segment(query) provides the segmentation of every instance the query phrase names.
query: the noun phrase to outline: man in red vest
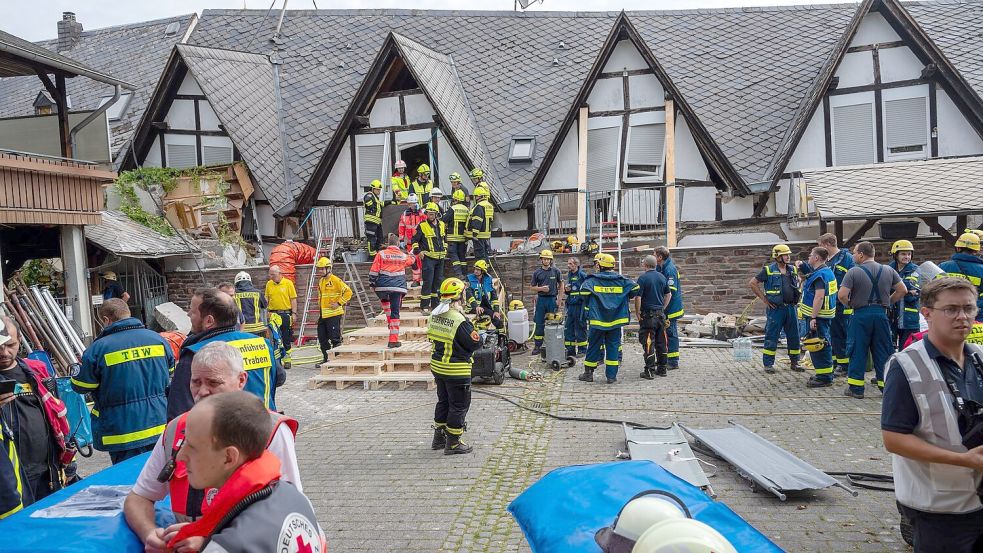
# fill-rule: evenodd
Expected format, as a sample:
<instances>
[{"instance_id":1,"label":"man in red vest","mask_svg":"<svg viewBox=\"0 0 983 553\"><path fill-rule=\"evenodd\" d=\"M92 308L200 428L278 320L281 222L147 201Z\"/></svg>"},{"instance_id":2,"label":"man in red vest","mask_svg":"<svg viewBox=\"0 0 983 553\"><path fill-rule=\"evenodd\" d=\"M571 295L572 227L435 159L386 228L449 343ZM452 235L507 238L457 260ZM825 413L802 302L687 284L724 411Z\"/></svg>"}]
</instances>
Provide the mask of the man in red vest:
<instances>
[{"instance_id":1,"label":"man in red vest","mask_svg":"<svg viewBox=\"0 0 983 553\"><path fill-rule=\"evenodd\" d=\"M184 441L188 414L186 413L170 421L154 448L149 459L124 503L124 514L131 529L143 541L148 552L164 552L166 547L165 530L155 525L154 503L170 494L172 508L178 522L188 522L201 516L206 490L190 485L186 466L176 458ZM211 342L196 353L191 366L191 393L196 404L207 397L242 390L248 378L244 370L241 351L225 342ZM294 443L297 424L295 420L273 413L268 413L274 428L267 437L267 449L280 460L282 479L292 483L300 490L301 484Z\"/></svg>"},{"instance_id":2,"label":"man in red vest","mask_svg":"<svg viewBox=\"0 0 983 553\"><path fill-rule=\"evenodd\" d=\"M209 397L196 404L188 414L184 445L176 459L186 464L189 483L196 488L215 490L207 495L205 513L195 522L172 525L165 533L168 550L200 552L273 551L303 551L313 553L327 553L327 545L310 502L294 485L281 479L280 460L265 448L273 425L265 405L255 396L243 391L235 391Z\"/></svg>"}]
</instances>

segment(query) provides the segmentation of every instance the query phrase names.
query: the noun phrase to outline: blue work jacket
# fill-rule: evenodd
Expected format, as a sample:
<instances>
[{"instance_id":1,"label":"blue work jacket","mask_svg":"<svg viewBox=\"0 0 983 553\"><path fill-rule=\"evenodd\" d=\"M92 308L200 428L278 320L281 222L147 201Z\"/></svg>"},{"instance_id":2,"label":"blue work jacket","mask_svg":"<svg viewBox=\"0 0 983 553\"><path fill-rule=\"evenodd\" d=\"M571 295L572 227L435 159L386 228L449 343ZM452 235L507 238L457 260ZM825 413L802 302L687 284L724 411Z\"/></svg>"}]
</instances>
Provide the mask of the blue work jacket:
<instances>
[{"instance_id":1,"label":"blue work jacket","mask_svg":"<svg viewBox=\"0 0 983 553\"><path fill-rule=\"evenodd\" d=\"M973 255L962 253L954 253L950 260L942 263L939 266L948 276L964 278L977 287L978 294L977 305L983 312L983 259Z\"/></svg>"},{"instance_id":2,"label":"blue work jacket","mask_svg":"<svg viewBox=\"0 0 983 553\"><path fill-rule=\"evenodd\" d=\"M250 333L236 330L227 332L218 334L197 342L185 348L194 354L207 344L216 341L223 341L239 349L243 357L243 365L248 377L244 390L253 394L262 399L267 410L276 411L274 398L278 368L278 364L273 348L268 340Z\"/></svg>"},{"instance_id":3,"label":"blue work jacket","mask_svg":"<svg viewBox=\"0 0 983 553\"><path fill-rule=\"evenodd\" d=\"M136 318L127 318L108 325L95 341L85 350L80 368L71 378L72 385L80 393L90 393L94 403L92 410L92 428L95 448L102 451L123 451L153 444L166 426L167 385L175 360L170 346L160 335L149 330Z\"/></svg>"},{"instance_id":4,"label":"blue work jacket","mask_svg":"<svg viewBox=\"0 0 983 553\"><path fill-rule=\"evenodd\" d=\"M895 318L895 327L908 330L920 330L919 309L920 299L917 293L913 295L907 295L894 304L893 308L897 314ZM898 272L908 291L920 292L920 276L917 264L910 262L900 269L897 261L893 261L888 265Z\"/></svg>"},{"instance_id":5,"label":"blue work jacket","mask_svg":"<svg viewBox=\"0 0 983 553\"><path fill-rule=\"evenodd\" d=\"M680 276L678 271L672 259L666 259L659 269L667 281L668 287L672 295L670 299L669 305L665 308L666 318L672 320L680 317L684 315L683 299L683 295L681 291Z\"/></svg>"},{"instance_id":6,"label":"blue work jacket","mask_svg":"<svg viewBox=\"0 0 983 553\"><path fill-rule=\"evenodd\" d=\"M582 309L584 302L584 298L585 294L581 291L582 285L589 275L582 269L578 268L575 272L568 271L566 277L566 282L570 289L566 296L565 304L567 309L575 308Z\"/></svg>"},{"instance_id":7,"label":"blue work jacket","mask_svg":"<svg viewBox=\"0 0 983 553\"><path fill-rule=\"evenodd\" d=\"M616 329L628 324L630 319L629 310L629 300L639 295L641 291L639 285L630 279L610 270L603 270L589 276L582 285L581 290L586 300L586 312L589 326L605 330Z\"/></svg>"}]
</instances>

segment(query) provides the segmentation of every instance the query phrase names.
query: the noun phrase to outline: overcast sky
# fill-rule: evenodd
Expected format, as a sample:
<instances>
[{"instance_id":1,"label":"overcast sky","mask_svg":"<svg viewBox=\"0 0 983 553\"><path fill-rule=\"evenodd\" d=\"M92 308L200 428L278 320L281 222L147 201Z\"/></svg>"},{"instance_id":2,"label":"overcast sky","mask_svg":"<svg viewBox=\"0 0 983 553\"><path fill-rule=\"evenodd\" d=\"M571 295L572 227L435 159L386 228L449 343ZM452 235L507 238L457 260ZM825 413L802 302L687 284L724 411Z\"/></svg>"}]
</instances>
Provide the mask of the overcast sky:
<instances>
[{"instance_id":1,"label":"overcast sky","mask_svg":"<svg viewBox=\"0 0 983 553\"><path fill-rule=\"evenodd\" d=\"M73 11L86 30L167 17L210 9L246 8L267 10L272 0L33 0L19 3L18 10L9 5L3 10L4 16L0 22L0 29L29 40L34 41L56 37L56 25L63 11ZM545 0L532 6L529 10L544 11L674 9L826 3L837 0ZM319 8L374 8L461 9L462 4L468 6L478 5L485 10L512 10L514 0L483 0L479 2L465 2L461 0L324 0L287 0L290 9L312 9L316 3ZM276 9L280 8L284 0L276 0ZM15 0L3 0L11 3Z\"/></svg>"}]
</instances>

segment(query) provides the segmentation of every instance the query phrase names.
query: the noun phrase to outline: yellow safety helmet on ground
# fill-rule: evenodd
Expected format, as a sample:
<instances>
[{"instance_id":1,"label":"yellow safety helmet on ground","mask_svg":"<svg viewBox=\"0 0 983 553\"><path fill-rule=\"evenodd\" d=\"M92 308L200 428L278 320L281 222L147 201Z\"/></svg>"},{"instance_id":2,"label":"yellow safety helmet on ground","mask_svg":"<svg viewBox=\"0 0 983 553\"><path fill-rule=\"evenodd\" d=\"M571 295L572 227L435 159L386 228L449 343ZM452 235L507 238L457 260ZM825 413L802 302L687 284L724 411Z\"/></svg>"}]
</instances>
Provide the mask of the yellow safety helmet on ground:
<instances>
[{"instance_id":1,"label":"yellow safety helmet on ground","mask_svg":"<svg viewBox=\"0 0 983 553\"><path fill-rule=\"evenodd\" d=\"M892 255L898 252L905 251L914 252L913 244L908 240L903 240L898 240L893 243L890 252Z\"/></svg>"},{"instance_id":2,"label":"yellow safety helmet on ground","mask_svg":"<svg viewBox=\"0 0 983 553\"><path fill-rule=\"evenodd\" d=\"M545 249L540 252L539 257L539 258L543 258L554 259L554 255L552 250L548 249Z\"/></svg>"},{"instance_id":3,"label":"yellow safety helmet on ground","mask_svg":"<svg viewBox=\"0 0 983 553\"><path fill-rule=\"evenodd\" d=\"M474 190L474 196L477 198L488 198L490 195L489 191L486 187L478 186Z\"/></svg>"},{"instance_id":4,"label":"yellow safety helmet on ground","mask_svg":"<svg viewBox=\"0 0 983 553\"><path fill-rule=\"evenodd\" d=\"M482 169L478 168L473 168L475 169L471 170L469 174L470 178L474 179L475 178L479 178L479 179L484 177L484 173Z\"/></svg>"},{"instance_id":5,"label":"yellow safety helmet on ground","mask_svg":"<svg viewBox=\"0 0 983 553\"><path fill-rule=\"evenodd\" d=\"M600 253L595 258L600 267L605 268L614 268L616 261L614 256L610 254L606 253Z\"/></svg>"},{"instance_id":6,"label":"yellow safety helmet on ground","mask_svg":"<svg viewBox=\"0 0 983 553\"><path fill-rule=\"evenodd\" d=\"M772 252L772 258L777 259L778 256L783 255L792 255L792 252L789 247L785 244L778 244L773 247Z\"/></svg>"},{"instance_id":7,"label":"yellow safety helmet on ground","mask_svg":"<svg viewBox=\"0 0 983 553\"><path fill-rule=\"evenodd\" d=\"M417 172L419 174L428 174L431 172L430 167L426 164L422 164L418 167Z\"/></svg>"},{"instance_id":8,"label":"yellow safety helmet on ground","mask_svg":"<svg viewBox=\"0 0 983 553\"><path fill-rule=\"evenodd\" d=\"M115 272L111 271L107 271L102 273L102 277L107 280L113 281L117 281L117 276Z\"/></svg>"},{"instance_id":9,"label":"yellow safety helmet on ground","mask_svg":"<svg viewBox=\"0 0 983 553\"><path fill-rule=\"evenodd\" d=\"M559 240L555 240L550 243L552 251L558 253L562 253L565 246L564 242Z\"/></svg>"},{"instance_id":10,"label":"yellow safety helmet on ground","mask_svg":"<svg viewBox=\"0 0 983 553\"><path fill-rule=\"evenodd\" d=\"M523 309L524 309L524 305L522 301L520 300L512 300L509 304L509 310L512 311Z\"/></svg>"},{"instance_id":11,"label":"yellow safety helmet on ground","mask_svg":"<svg viewBox=\"0 0 983 553\"><path fill-rule=\"evenodd\" d=\"M488 263L484 260L477 260L474 264L474 268L480 269L481 270L487 273L488 271Z\"/></svg>"},{"instance_id":12,"label":"yellow safety helmet on ground","mask_svg":"<svg viewBox=\"0 0 983 553\"><path fill-rule=\"evenodd\" d=\"M382 189L382 184L380 180L378 179L374 179L370 184L370 188L373 189Z\"/></svg>"},{"instance_id":13,"label":"yellow safety helmet on ground","mask_svg":"<svg viewBox=\"0 0 983 553\"><path fill-rule=\"evenodd\" d=\"M425 212L429 212L438 213L439 215L440 210L439 206L434 202L429 202L425 205L424 210Z\"/></svg>"},{"instance_id":14,"label":"yellow safety helmet on ground","mask_svg":"<svg viewBox=\"0 0 983 553\"><path fill-rule=\"evenodd\" d=\"M451 172L448 178L451 183L457 182L461 182L462 178L460 174L456 172Z\"/></svg>"},{"instance_id":15,"label":"yellow safety helmet on ground","mask_svg":"<svg viewBox=\"0 0 983 553\"><path fill-rule=\"evenodd\" d=\"M802 347L806 350L810 352L818 352L822 350L826 345L826 341L824 338L814 335L805 338L802 342Z\"/></svg>"},{"instance_id":16,"label":"yellow safety helmet on ground","mask_svg":"<svg viewBox=\"0 0 983 553\"><path fill-rule=\"evenodd\" d=\"M331 267L332 264L330 260L326 257L321 257L317 260L316 264L316 268L320 268Z\"/></svg>"},{"instance_id":17,"label":"yellow safety helmet on ground","mask_svg":"<svg viewBox=\"0 0 983 553\"><path fill-rule=\"evenodd\" d=\"M465 288L465 285L463 281L455 277L452 277L444 280L440 287L439 292L441 300L451 300L458 299L461 295Z\"/></svg>"},{"instance_id":18,"label":"yellow safety helmet on ground","mask_svg":"<svg viewBox=\"0 0 983 553\"><path fill-rule=\"evenodd\" d=\"M980 251L980 237L973 233L968 232L961 234L955 243L955 248L967 248L974 251Z\"/></svg>"},{"instance_id":19,"label":"yellow safety helmet on ground","mask_svg":"<svg viewBox=\"0 0 983 553\"><path fill-rule=\"evenodd\" d=\"M452 200L462 202L466 201L466 196L464 191L460 189L453 191L452 196Z\"/></svg>"},{"instance_id":20,"label":"yellow safety helmet on ground","mask_svg":"<svg viewBox=\"0 0 983 553\"><path fill-rule=\"evenodd\" d=\"M573 245L577 243L577 237L573 235L569 235L566 239L567 244L569 245Z\"/></svg>"}]
</instances>

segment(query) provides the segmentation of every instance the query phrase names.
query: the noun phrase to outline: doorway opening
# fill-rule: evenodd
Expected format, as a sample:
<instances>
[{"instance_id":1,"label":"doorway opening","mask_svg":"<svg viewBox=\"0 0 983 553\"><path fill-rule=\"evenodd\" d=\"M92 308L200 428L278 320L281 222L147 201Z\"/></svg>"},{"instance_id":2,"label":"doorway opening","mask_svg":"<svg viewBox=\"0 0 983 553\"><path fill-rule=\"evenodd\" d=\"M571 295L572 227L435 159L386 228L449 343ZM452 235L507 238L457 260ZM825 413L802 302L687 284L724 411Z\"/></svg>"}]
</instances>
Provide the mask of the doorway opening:
<instances>
[{"instance_id":1,"label":"doorway opening","mask_svg":"<svg viewBox=\"0 0 983 553\"><path fill-rule=\"evenodd\" d=\"M410 176L411 180L415 180L417 176L417 169L422 164L431 164L430 155L429 143L425 142L410 146L404 146L400 148L400 158L407 163L407 174ZM435 176L431 174L431 180Z\"/></svg>"}]
</instances>

